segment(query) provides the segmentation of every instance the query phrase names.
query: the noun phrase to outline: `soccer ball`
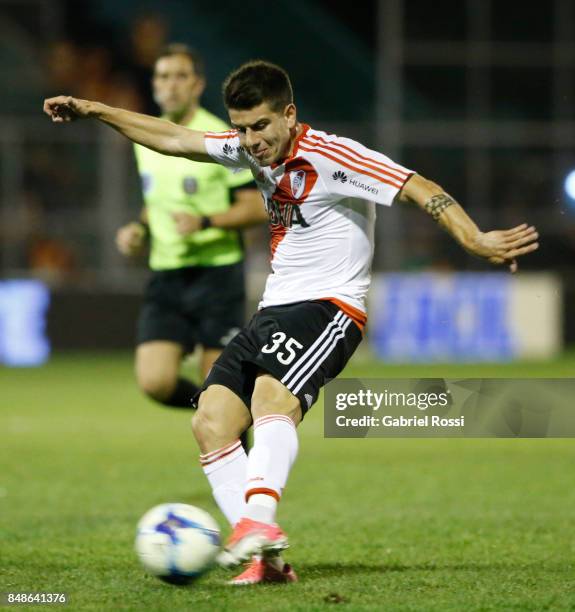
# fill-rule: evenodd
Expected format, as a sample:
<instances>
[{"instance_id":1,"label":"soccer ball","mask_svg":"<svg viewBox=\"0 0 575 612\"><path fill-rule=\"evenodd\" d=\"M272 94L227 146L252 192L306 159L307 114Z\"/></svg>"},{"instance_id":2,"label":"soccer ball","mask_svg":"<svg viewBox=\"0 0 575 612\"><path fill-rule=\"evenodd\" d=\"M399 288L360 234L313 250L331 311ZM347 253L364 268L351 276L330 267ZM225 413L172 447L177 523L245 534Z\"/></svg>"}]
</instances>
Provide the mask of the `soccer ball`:
<instances>
[{"instance_id":1,"label":"soccer ball","mask_svg":"<svg viewBox=\"0 0 575 612\"><path fill-rule=\"evenodd\" d=\"M171 584L186 584L210 569L214 563L220 547L220 532L216 521L206 512L193 506L179 503L168 503L153 507L138 521L135 550L144 568L153 575Z\"/></svg>"}]
</instances>

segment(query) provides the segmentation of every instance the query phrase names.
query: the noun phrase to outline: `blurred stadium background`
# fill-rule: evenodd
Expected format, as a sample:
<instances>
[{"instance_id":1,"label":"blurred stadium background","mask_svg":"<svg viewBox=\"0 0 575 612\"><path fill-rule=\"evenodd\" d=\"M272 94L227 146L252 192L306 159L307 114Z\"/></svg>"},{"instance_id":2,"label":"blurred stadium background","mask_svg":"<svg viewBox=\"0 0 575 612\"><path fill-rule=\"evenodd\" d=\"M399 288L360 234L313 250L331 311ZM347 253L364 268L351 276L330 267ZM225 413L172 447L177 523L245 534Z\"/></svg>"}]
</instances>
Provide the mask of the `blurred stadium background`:
<instances>
[{"instance_id":1,"label":"blurred stadium background","mask_svg":"<svg viewBox=\"0 0 575 612\"><path fill-rule=\"evenodd\" d=\"M133 341L133 322L147 273L145 261L128 262L115 251L115 228L136 216L140 205L139 185L129 144L108 129L88 123L58 130L40 113L43 96L67 93L149 113L157 112L149 92L150 69L158 49L167 41L183 41L201 50L208 63L208 87L203 104L225 118L219 86L226 73L245 60L259 56L282 64L292 76L301 119L319 128L359 139L442 184L465 205L482 228L508 227L528 220L541 232L541 249L521 262L521 274L513 279L466 255L428 220L412 210L379 210L369 338L373 352L386 361L495 361L522 358L553 359L575 341L575 186L569 197L566 180L575 167L575 4L570 0L554 0L538 6L537 15L530 15L521 1L446 0L439 6L426 0L386 0L363 2L358 10L322 0L280 1L262 7L254 0L242 3L241 17L214 2L1 0L0 71L4 85L0 105L0 363L19 365L38 363L64 349L130 349ZM264 229L247 232L250 291L253 311L269 263Z\"/></svg>"}]
</instances>

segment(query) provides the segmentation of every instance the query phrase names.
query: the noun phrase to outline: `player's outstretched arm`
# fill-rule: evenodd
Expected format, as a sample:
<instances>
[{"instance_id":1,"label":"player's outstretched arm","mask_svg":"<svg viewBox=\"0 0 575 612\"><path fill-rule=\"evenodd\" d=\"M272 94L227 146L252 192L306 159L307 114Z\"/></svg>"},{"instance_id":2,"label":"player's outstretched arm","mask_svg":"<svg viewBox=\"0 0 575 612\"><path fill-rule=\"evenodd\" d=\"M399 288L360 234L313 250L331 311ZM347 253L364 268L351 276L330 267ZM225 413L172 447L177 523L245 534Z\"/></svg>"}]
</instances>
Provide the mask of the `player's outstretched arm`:
<instances>
[{"instance_id":1,"label":"player's outstretched arm","mask_svg":"<svg viewBox=\"0 0 575 612\"><path fill-rule=\"evenodd\" d=\"M538 248L538 234L535 227L522 224L507 230L498 230L487 232L482 232L459 204L438 185L416 174L409 178L398 196L399 200L403 202L413 202L429 214L467 251L496 265L505 264L509 265L510 271L514 274L518 268L516 258L534 251Z\"/></svg>"},{"instance_id":2,"label":"player's outstretched arm","mask_svg":"<svg viewBox=\"0 0 575 612\"><path fill-rule=\"evenodd\" d=\"M111 107L98 102L79 99L63 95L44 100L43 110L56 123L63 123L82 118L94 118L110 126L134 142L141 144L153 150L166 155L185 157L195 161L214 162L207 154L204 142L204 133L197 131L154 117L122 109Z\"/></svg>"}]
</instances>

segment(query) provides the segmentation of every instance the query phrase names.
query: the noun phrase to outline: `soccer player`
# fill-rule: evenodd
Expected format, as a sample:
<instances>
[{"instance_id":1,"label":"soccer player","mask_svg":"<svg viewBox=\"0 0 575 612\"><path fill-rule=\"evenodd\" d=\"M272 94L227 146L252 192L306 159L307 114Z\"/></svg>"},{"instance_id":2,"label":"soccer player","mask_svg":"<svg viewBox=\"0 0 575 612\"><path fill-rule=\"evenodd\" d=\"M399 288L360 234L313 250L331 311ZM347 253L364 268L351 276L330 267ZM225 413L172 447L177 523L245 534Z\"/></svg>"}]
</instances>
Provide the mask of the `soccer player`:
<instances>
[{"instance_id":1,"label":"soccer player","mask_svg":"<svg viewBox=\"0 0 575 612\"><path fill-rule=\"evenodd\" d=\"M61 96L45 100L44 110L56 122L66 122L78 117L93 117L109 125L136 142L163 153L203 161L214 161L231 168L249 168L264 198L270 221L272 268L259 309L245 329L227 346L207 377L192 426L202 453L200 459L216 500L234 528L220 561L230 565L252 559L248 568L234 580L234 584L251 584L271 579L294 580L292 569L275 556L288 546L287 537L275 520L277 506L298 452L297 426L316 400L321 386L340 372L360 342L366 319L365 300L370 278L369 271L372 256L375 203L382 205L413 203L427 213L467 251L494 264L507 264L513 273L517 270L516 258L538 249L536 228L523 224L511 229L482 232L461 207L442 187L355 141L318 131L298 120L289 77L281 67L257 60L240 66L224 82L224 99L233 128L225 132L196 132L157 119L92 102ZM254 446L247 458L237 437L254 422Z\"/></svg>"},{"instance_id":2,"label":"soccer player","mask_svg":"<svg viewBox=\"0 0 575 612\"><path fill-rule=\"evenodd\" d=\"M192 399L199 389L190 381L180 376L181 360L199 344L202 348L200 368L203 380L225 345L244 326L244 277L242 243L236 228L268 219L257 189L244 187L254 185L252 176L248 169L235 174L221 166L168 157L135 144L135 154L142 182L145 205L139 221L132 222L119 229L116 238L118 249L126 256L139 255L150 238L150 266L153 271L138 322L135 367L139 387L149 397L166 406L192 409ZM198 53L183 44L172 44L162 51L155 63L152 83L154 98L161 110L163 119L196 130L227 130L226 124L199 105L205 87L204 64ZM230 204L230 192L234 199Z\"/></svg>"}]
</instances>

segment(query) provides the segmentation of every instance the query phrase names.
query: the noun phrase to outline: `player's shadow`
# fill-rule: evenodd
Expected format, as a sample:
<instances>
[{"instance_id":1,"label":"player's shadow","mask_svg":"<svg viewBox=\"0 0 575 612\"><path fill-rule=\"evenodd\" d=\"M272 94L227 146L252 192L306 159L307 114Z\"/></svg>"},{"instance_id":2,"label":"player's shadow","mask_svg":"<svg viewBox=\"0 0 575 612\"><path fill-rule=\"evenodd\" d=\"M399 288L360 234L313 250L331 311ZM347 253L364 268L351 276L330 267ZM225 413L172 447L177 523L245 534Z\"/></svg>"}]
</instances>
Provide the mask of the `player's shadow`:
<instances>
[{"instance_id":1,"label":"player's shadow","mask_svg":"<svg viewBox=\"0 0 575 612\"><path fill-rule=\"evenodd\" d=\"M309 564L298 566L300 577L306 580L321 579L328 577L339 577L343 575L360 574L381 574L399 572L461 571L484 572L500 571L535 568L540 568L541 564L536 562L528 564L496 563L416 563L412 564L390 563L373 564L359 563L344 564L340 563L329 563ZM561 571L559 564L556 570Z\"/></svg>"}]
</instances>

